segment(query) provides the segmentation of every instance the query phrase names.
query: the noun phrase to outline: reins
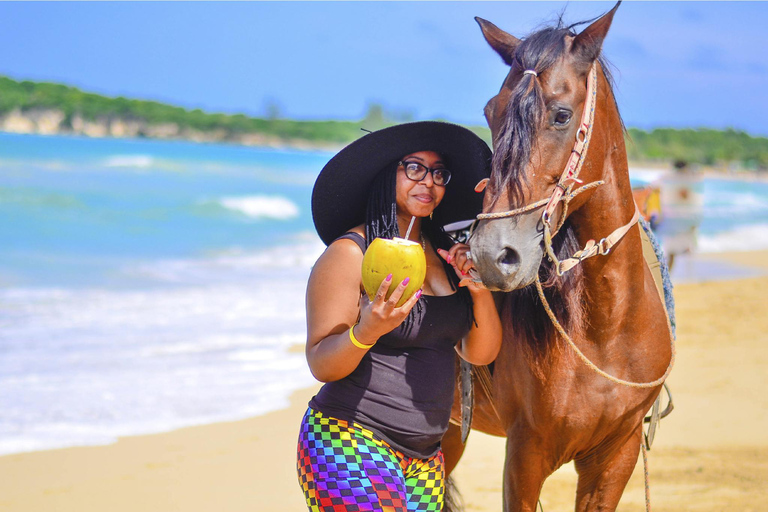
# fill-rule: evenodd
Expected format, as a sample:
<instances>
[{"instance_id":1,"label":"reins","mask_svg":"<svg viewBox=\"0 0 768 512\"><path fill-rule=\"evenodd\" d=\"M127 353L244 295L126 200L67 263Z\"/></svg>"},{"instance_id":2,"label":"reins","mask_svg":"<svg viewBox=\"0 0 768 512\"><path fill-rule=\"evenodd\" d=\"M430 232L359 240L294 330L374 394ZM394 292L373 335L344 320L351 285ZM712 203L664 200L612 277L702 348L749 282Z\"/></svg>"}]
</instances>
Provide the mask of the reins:
<instances>
[{"instance_id":1,"label":"reins","mask_svg":"<svg viewBox=\"0 0 768 512\"><path fill-rule=\"evenodd\" d=\"M587 85L587 96L575 142L564 170L551 196L523 207L507 211L478 214L476 220L492 220L516 216L543 207L542 218L544 233L544 246L549 260L554 264L556 273L559 277L585 259L599 254L604 255L608 254L612 248L640 218L637 210L630 221L599 241L589 240L585 247L566 260L560 261L555 254L552 245L552 239L562 226L567 216L568 206L572 199L581 193L605 184L602 179L582 186L574 190L574 185L583 183L578 177L585 160L593 128L597 94L597 66L593 63L589 73ZM552 215L561 201L563 205L563 209L556 227L552 226Z\"/></svg>"},{"instance_id":2,"label":"reins","mask_svg":"<svg viewBox=\"0 0 768 512\"><path fill-rule=\"evenodd\" d=\"M583 248L561 262L557 257L552 246L552 239L565 222L570 202L576 195L604 184L602 179L574 189L575 184L582 184L578 177L586 156L591 136L596 108L597 88L597 64L593 63L589 73L587 85L587 96L575 142L564 171L550 197L513 210L479 214L477 220L492 220L520 215L544 207L541 218L543 226L543 242L548 259L552 262L559 277L587 258L598 255L608 255L612 247L622 239L626 234L639 220L640 213L636 204L634 213L630 221L597 242L593 239L588 241ZM662 376L650 382L635 382L618 378L609 374L590 361L576 345L557 319L546 298L537 272L535 283L539 298L554 327L585 365L598 374L612 382L632 388L651 388L664 384L674 365L676 354L674 338L668 316L665 314L670 337L671 353L669 364ZM650 512L650 491L646 442L641 442L644 470L646 512ZM551 222L553 213L561 201L564 209L554 230ZM480 193L487 183L487 179L480 182L474 189ZM527 70L523 73L538 76L534 71Z\"/></svg>"},{"instance_id":3,"label":"reins","mask_svg":"<svg viewBox=\"0 0 768 512\"><path fill-rule=\"evenodd\" d=\"M535 282L539 297L546 312L557 331L585 364L594 371L605 378L615 383L634 388L651 388L663 384L673 368L676 354L674 339L671 332L671 327L667 320L671 343L671 356L669 364L664 374L654 381L641 383L625 380L615 377L600 369L583 354L563 328L552 311L545 297L539 277L537 276Z\"/></svg>"},{"instance_id":4,"label":"reins","mask_svg":"<svg viewBox=\"0 0 768 512\"><path fill-rule=\"evenodd\" d=\"M630 221L597 242L593 239L588 241L583 248L564 260L559 260L555 254L552 244L552 239L565 222L569 203L578 194L604 184L602 180L589 183L574 190L575 184L582 184L578 176L585 160L592 132L596 107L597 89L597 68L595 62L589 72L587 84L587 97L572 151L565 168L551 196L523 207L507 211L477 214L477 220L492 220L515 216L544 207L541 218L544 229L543 239L545 251L549 260L554 264L557 275L561 276L587 258L599 255L607 255L615 244L619 242L638 221L640 213L636 205L634 213ZM600 369L585 356L566 332L555 316L544 294L538 272L535 281L539 297L546 312L557 331L587 366L603 377L615 383L635 388L651 388L662 384L670 374L675 360L675 345L668 317L667 322L670 333L671 349L670 363L662 376L651 382L633 382L615 377ZM560 202L563 202L563 209L556 227L552 228L551 217ZM486 183L482 182L475 188L480 192Z\"/></svg>"}]
</instances>

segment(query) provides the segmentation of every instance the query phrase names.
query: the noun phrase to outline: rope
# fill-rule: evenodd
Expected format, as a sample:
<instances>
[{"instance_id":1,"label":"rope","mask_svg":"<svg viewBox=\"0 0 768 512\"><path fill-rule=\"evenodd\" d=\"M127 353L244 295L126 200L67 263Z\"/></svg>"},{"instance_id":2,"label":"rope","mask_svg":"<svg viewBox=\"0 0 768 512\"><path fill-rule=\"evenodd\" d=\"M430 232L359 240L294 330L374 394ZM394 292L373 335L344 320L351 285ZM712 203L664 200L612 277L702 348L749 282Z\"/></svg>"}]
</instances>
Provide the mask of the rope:
<instances>
[{"instance_id":1,"label":"rope","mask_svg":"<svg viewBox=\"0 0 768 512\"><path fill-rule=\"evenodd\" d=\"M585 364L594 371L605 378L615 383L634 388L651 388L662 384L669 375L673 367L676 353L674 339L671 334L671 329L667 320L667 325L670 330L671 355L670 362L664 374L659 378L651 382L643 383L634 382L620 379L609 374L599 368L587 358L575 344L565 331L553 313L545 297L538 274L535 281L539 297L546 312L558 332L565 340Z\"/></svg>"},{"instance_id":2,"label":"rope","mask_svg":"<svg viewBox=\"0 0 768 512\"><path fill-rule=\"evenodd\" d=\"M550 198L546 198L529 205L513 210L489 213L482 213L475 216L479 220L491 220L519 215L539 208L546 205L549 202ZM565 201L567 203L577 195L587 190L603 185L606 182L599 180L583 186L560 198L559 201Z\"/></svg>"},{"instance_id":3,"label":"rope","mask_svg":"<svg viewBox=\"0 0 768 512\"><path fill-rule=\"evenodd\" d=\"M478 377L478 381L482 387L488 398L492 409L497 418L501 423L501 417L496 407L494 398L493 397L491 379L490 375L490 371L487 366L480 366L482 367L477 367L479 371L476 373Z\"/></svg>"},{"instance_id":4,"label":"rope","mask_svg":"<svg viewBox=\"0 0 768 512\"><path fill-rule=\"evenodd\" d=\"M645 494L646 512L651 512L650 496L649 474L647 452L646 448L645 443L641 442L641 448L643 460L644 468L644 476Z\"/></svg>"},{"instance_id":5,"label":"rope","mask_svg":"<svg viewBox=\"0 0 768 512\"><path fill-rule=\"evenodd\" d=\"M546 198L526 206L513 210L491 213L482 213L477 215L477 220L489 220L519 215L536 209L546 205L550 198Z\"/></svg>"}]
</instances>

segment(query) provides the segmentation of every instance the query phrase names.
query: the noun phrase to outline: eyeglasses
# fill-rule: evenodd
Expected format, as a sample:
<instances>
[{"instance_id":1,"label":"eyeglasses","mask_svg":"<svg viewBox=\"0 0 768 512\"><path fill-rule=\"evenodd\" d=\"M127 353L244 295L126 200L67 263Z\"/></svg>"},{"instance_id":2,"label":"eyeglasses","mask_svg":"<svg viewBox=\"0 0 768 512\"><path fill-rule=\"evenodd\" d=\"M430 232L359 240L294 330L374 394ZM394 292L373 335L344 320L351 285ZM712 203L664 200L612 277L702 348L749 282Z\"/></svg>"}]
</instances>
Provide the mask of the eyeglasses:
<instances>
[{"instance_id":1,"label":"eyeglasses","mask_svg":"<svg viewBox=\"0 0 768 512\"><path fill-rule=\"evenodd\" d=\"M421 181L426 177L427 173L431 173L434 184L440 186L445 186L450 181L451 173L447 168L429 168L420 163L413 161L400 161L399 165L403 167L405 171L406 177L414 181Z\"/></svg>"}]
</instances>

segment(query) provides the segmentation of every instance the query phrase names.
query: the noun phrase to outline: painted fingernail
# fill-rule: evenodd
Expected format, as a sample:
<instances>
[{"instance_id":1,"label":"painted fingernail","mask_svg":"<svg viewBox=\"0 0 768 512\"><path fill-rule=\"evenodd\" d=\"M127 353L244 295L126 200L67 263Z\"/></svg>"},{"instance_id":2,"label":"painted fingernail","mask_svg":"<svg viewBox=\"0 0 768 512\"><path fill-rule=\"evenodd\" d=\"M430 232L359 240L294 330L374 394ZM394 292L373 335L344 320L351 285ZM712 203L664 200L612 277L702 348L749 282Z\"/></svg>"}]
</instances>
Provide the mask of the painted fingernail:
<instances>
[{"instance_id":1,"label":"painted fingernail","mask_svg":"<svg viewBox=\"0 0 768 512\"><path fill-rule=\"evenodd\" d=\"M409 282L410 281L410 277L406 277L402 282L403 285L407 285Z\"/></svg>"},{"instance_id":2,"label":"painted fingernail","mask_svg":"<svg viewBox=\"0 0 768 512\"><path fill-rule=\"evenodd\" d=\"M391 281L392 277L392 276L391 272L385 279L385 281Z\"/></svg>"},{"instance_id":3,"label":"painted fingernail","mask_svg":"<svg viewBox=\"0 0 768 512\"><path fill-rule=\"evenodd\" d=\"M419 289L421 290L418 290L416 294L416 298L418 299L422 296L423 290Z\"/></svg>"},{"instance_id":4,"label":"painted fingernail","mask_svg":"<svg viewBox=\"0 0 768 512\"><path fill-rule=\"evenodd\" d=\"M464 276L468 275L468 273L464 271L461 271L461 274Z\"/></svg>"}]
</instances>

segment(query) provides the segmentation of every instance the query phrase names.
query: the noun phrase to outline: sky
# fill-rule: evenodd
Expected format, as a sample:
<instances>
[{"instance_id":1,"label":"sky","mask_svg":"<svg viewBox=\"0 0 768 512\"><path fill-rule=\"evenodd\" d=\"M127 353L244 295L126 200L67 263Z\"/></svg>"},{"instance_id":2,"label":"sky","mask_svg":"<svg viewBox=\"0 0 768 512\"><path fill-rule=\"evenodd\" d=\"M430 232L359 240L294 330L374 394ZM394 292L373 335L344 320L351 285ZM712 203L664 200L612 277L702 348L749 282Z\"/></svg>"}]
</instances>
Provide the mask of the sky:
<instances>
[{"instance_id":1,"label":"sky","mask_svg":"<svg viewBox=\"0 0 768 512\"><path fill-rule=\"evenodd\" d=\"M380 103L390 112L408 113L415 119L442 119L473 125L485 124L482 111L486 101L496 94L509 69L484 40L473 16L484 18L520 38L554 20L563 9L566 23L595 18L613 7L613 2L265 2L74 3L0 2L0 74L16 79L59 82L104 95L154 100L214 112L239 113L260 116L277 107L281 116L299 119L360 119L372 103ZM627 126L648 129L658 127L733 128L768 137L768 52L765 28L768 24L768 2L652 2L626 1L620 6L602 50L614 67L619 108Z\"/></svg>"}]
</instances>

